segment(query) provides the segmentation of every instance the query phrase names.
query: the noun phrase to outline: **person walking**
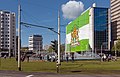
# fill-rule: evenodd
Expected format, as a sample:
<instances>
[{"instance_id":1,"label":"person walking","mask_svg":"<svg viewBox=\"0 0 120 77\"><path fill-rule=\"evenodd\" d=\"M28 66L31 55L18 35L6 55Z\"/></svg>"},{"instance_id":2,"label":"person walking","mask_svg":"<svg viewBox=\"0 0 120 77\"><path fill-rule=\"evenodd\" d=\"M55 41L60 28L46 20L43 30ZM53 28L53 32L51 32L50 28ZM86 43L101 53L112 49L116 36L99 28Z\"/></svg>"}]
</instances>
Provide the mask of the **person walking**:
<instances>
[{"instance_id":1,"label":"person walking","mask_svg":"<svg viewBox=\"0 0 120 77\"><path fill-rule=\"evenodd\" d=\"M68 53L66 53L66 62L68 62L68 57L69 59Z\"/></svg>"},{"instance_id":2,"label":"person walking","mask_svg":"<svg viewBox=\"0 0 120 77\"><path fill-rule=\"evenodd\" d=\"M71 56L72 62L74 62L74 53L72 53Z\"/></svg>"}]
</instances>

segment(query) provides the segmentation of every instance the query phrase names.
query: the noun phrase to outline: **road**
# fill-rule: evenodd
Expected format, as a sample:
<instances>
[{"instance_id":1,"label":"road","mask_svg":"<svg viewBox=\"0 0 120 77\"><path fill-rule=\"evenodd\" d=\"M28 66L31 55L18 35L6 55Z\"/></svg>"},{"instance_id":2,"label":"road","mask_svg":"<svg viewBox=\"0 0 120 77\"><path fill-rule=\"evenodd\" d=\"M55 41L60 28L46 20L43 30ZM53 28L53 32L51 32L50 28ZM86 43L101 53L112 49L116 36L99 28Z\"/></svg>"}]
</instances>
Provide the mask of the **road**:
<instances>
[{"instance_id":1,"label":"road","mask_svg":"<svg viewBox=\"0 0 120 77\"><path fill-rule=\"evenodd\" d=\"M94 74L90 75L78 74L69 74L71 75L67 74L63 74L49 73L35 72L32 73L26 72L12 71L0 71L0 77L120 77L120 75L100 75L102 74L92 75Z\"/></svg>"}]
</instances>

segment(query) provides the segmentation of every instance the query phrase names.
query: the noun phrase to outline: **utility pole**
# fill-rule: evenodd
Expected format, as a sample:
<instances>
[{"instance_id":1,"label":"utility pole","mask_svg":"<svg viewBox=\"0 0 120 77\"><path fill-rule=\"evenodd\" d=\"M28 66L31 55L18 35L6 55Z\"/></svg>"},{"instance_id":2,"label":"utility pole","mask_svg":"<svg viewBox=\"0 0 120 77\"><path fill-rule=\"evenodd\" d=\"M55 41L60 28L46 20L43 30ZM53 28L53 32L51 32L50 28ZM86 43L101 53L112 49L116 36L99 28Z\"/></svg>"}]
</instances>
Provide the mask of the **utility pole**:
<instances>
[{"instance_id":1,"label":"utility pole","mask_svg":"<svg viewBox=\"0 0 120 77\"><path fill-rule=\"evenodd\" d=\"M59 67L61 63L60 62L60 14L58 10L58 56L57 69L57 73L59 73Z\"/></svg>"},{"instance_id":2,"label":"utility pole","mask_svg":"<svg viewBox=\"0 0 120 77\"><path fill-rule=\"evenodd\" d=\"M39 42L38 48L39 46L38 50L39 48L39 56L41 54L40 51L40 40Z\"/></svg>"},{"instance_id":3,"label":"utility pole","mask_svg":"<svg viewBox=\"0 0 120 77\"><path fill-rule=\"evenodd\" d=\"M102 61L102 44L101 46L101 63Z\"/></svg>"},{"instance_id":4,"label":"utility pole","mask_svg":"<svg viewBox=\"0 0 120 77\"><path fill-rule=\"evenodd\" d=\"M21 46L21 22L20 24L21 20L21 9L20 0L19 0L18 7L18 70L21 71L21 50L20 52Z\"/></svg>"}]
</instances>

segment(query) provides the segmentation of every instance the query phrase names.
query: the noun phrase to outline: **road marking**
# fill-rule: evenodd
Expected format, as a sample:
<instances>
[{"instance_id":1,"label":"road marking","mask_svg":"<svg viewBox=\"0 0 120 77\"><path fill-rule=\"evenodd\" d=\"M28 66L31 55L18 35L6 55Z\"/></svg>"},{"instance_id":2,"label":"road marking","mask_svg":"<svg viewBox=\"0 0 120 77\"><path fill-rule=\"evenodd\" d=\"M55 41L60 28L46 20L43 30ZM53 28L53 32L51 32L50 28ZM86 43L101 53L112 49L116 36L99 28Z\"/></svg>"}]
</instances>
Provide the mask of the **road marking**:
<instances>
[{"instance_id":1,"label":"road marking","mask_svg":"<svg viewBox=\"0 0 120 77\"><path fill-rule=\"evenodd\" d=\"M29 75L25 77L31 77L35 75Z\"/></svg>"}]
</instances>

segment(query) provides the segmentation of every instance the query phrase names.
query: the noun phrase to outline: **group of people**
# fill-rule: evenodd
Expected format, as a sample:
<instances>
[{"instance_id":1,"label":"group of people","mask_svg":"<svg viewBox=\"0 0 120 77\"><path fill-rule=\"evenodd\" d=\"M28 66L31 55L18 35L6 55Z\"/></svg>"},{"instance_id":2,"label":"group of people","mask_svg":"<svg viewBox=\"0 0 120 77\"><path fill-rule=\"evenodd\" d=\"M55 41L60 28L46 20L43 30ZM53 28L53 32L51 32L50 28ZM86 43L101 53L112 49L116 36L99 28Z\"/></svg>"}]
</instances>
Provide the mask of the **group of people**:
<instances>
[{"instance_id":1,"label":"group of people","mask_svg":"<svg viewBox=\"0 0 120 77\"><path fill-rule=\"evenodd\" d=\"M67 52L66 54L66 60L68 63L69 60L69 56ZM74 52L73 54L72 52L71 57L72 62L74 62Z\"/></svg>"},{"instance_id":2,"label":"group of people","mask_svg":"<svg viewBox=\"0 0 120 77\"><path fill-rule=\"evenodd\" d=\"M112 55L110 54L105 55L107 54L103 54L101 57L102 61L109 61L113 59Z\"/></svg>"}]
</instances>

